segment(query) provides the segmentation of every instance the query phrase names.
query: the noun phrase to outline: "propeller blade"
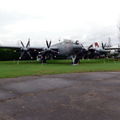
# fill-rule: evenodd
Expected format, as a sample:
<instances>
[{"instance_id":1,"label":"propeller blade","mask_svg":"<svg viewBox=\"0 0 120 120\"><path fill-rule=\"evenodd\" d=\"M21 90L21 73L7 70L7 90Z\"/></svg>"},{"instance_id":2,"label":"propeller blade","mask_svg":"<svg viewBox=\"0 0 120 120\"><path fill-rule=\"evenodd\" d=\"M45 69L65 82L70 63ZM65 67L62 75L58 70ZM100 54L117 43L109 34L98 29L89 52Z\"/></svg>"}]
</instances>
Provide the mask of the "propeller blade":
<instances>
[{"instance_id":1,"label":"propeller blade","mask_svg":"<svg viewBox=\"0 0 120 120\"><path fill-rule=\"evenodd\" d=\"M104 49L105 46L104 45L102 41L102 48Z\"/></svg>"},{"instance_id":2,"label":"propeller blade","mask_svg":"<svg viewBox=\"0 0 120 120\"><path fill-rule=\"evenodd\" d=\"M51 54L52 53L58 54L60 52L53 50L51 50Z\"/></svg>"},{"instance_id":3,"label":"propeller blade","mask_svg":"<svg viewBox=\"0 0 120 120\"><path fill-rule=\"evenodd\" d=\"M24 49L25 47L22 41L21 40L21 44Z\"/></svg>"},{"instance_id":4,"label":"propeller blade","mask_svg":"<svg viewBox=\"0 0 120 120\"><path fill-rule=\"evenodd\" d=\"M50 48L51 44L51 40L49 43L46 39L47 48Z\"/></svg>"},{"instance_id":5,"label":"propeller blade","mask_svg":"<svg viewBox=\"0 0 120 120\"><path fill-rule=\"evenodd\" d=\"M47 39L46 42L47 48L49 48L49 45Z\"/></svg>"},{"instance_id":6,"label":"propeller blade","mask_svg":"<svg viewBox=\"0 0 120 120\"><path fill-rule=\"evenodd\" d=\"M92 44L87 48L89 49L93 47L93 44Z\"/></svg>"},{"instance_id":7,"label":"propeller blade","mask_svg":"<svg viewBox=\"0 0 120 120\"><path fill-rule=\"evenodd\" d=\"M33 58L28 50L27 53L32 60Z\"/></svg>"},{"instance_id":8,"label":"propeller blade","mask_svg":"<svg viewBox=\"0 0 120 120\"><path fill-rule=\"evenodd\" d=\"M49 43L49 49L51 45L51 40Z\"/></svg>"},{"instance_id":9,"label":"propeller blade","mask_svg":"<svg viewBox=\"0 0 120 120\"><path fill-rule=\"evenodd\" d=\"M38 53L41 54L45 53L45 51L41 51L41 52Z\"/></svg>"},{"instance_id":10,"label":"propeller blade","mask_svg":"<svg viewBox=\"0 0 120 120\"><path fill-rule=\"evenodd\" d=\"M21 51L21 54L19 58L19 60L22 59L23 56L25 52L24 50L22 53Z\"/></svg>"},{"instance_id":11,"label":"propeller blade","mask_svg":"<svg viewBox=\"0 0 120 120\"><path fill-rule=\"evenodd\" d=\"M26 46L27 49L30 45L30 39L29 37L28 42Z\"/></svg>"}]
</instances>

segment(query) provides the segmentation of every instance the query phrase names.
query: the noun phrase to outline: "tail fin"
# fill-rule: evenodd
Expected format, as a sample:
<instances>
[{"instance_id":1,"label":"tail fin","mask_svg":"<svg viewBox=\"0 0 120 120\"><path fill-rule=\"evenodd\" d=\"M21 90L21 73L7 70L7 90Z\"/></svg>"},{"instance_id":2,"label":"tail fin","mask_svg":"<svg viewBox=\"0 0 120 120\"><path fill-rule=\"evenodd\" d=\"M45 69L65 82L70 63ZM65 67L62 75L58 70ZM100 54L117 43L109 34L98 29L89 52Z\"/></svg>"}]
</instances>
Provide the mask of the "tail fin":
<instances>
[{"instance_id":1,"label":"tail fin","mask_svg":"<svg viewBox=\"0 0 120 120\"><path fill-rule=\"evenodd\" d=\"M99 46L98 42L95 42L95 47L99 47Z\"/></svg>"}]
</instances>

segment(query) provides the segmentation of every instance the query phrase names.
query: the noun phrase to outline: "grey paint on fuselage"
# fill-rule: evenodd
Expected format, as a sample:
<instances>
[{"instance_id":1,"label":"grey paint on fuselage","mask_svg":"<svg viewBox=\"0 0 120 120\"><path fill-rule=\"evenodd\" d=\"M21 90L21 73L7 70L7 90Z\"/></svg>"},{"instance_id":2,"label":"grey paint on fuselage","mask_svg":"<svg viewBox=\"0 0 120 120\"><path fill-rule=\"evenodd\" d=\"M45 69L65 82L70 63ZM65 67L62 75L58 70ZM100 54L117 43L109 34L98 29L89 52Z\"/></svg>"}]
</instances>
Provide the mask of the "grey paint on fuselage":
<instances>
[{"instance_id":1,"label":"grey paint on fuselage","mask_svg":"<svg viewBox=\"0 0 120 120\"><path fill-rule=\"evenodd\" d=\"M59 52L58 56L69 56L75 54L73 53L74 49L82 49L82 46L78 44L76 44L69 40L70 41L65 41L67 40L64 41L51 46L51 48L55 49L53 48L55 48L59 50Z\"/></svg>"}]
</instances>

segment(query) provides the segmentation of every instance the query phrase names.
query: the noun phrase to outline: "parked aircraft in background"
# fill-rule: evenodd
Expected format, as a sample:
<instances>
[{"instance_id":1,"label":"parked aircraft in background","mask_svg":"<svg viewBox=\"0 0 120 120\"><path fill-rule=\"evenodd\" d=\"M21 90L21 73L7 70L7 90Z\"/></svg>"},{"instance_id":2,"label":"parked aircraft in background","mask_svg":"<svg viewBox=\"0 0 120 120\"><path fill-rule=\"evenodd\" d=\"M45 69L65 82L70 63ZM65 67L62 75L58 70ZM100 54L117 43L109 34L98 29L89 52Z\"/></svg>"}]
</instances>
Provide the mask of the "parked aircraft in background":
<instances>
[{"instance_id":1,"label":"parked aircraft in background","mask_svg":"<svg viewBox=\"0 0 120 120\"><path fill-rule=\"evenodd\" d=\"M111 46L107 46L106 45L105 50L109 50L110 52L110 56L117 58L120 58L120 45L119 44L117 45Z\"/></svg>"},{"instance_id":2,"label":"parked aircraft in background","mask_svg":"<svg viewBox=\"0 0 120 120\"><path fill-rule=\"evenodd\" d=\"M88 47L88 51L87 58L103 58L107 57L107 56L110 51L109 50L105 50L105 44L96 42L95 42L89 46Z\"/></svg>"},{"instance_id":3,"label":"parked aircraft in background","mask_svg":"<svg viewBox=\"0 0 120 120\"><path fill-rule=\"evenodd\" d=\"M28 39L28 41L25 47L25 45L24 45L22 41L20 41L21 45L22 46L0 46L0 48L8 48L22 51L19 53L21 53L19 59L20 61L24 55L27 54L31 58L29 59L33 59L33 55L32 57L31 52L35 54L37 59L38 60L42 62L42 63L46 63L46 60L53 58L53 59L60 56L68 58L68 57L72 59L72 63L74 64L78 64L80 60L84 55L85 57L86 51L86 50L81 43L80 45L78 41L74 42L71 40L65 40L62 42L60 42L56 44L50 45L52 44L50 40L49 43L46 39L46 47L34 47L30 46L30 39Z\"/></svg>"}]
</instances>

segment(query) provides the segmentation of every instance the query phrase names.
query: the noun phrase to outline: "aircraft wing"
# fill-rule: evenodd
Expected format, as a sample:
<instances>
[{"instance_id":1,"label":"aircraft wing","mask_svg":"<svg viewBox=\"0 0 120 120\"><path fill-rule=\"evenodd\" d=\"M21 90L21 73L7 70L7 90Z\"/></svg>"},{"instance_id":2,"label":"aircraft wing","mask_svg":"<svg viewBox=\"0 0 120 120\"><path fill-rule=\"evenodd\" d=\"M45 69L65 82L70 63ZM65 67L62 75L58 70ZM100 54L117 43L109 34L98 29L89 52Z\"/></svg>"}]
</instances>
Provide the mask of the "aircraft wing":
<instances>
[{"instance_id":1,"label":"aircraft wing","mask_svg":"<svg viewBox=\"0 0 120 120\"><path fill-rule=\"evenodd\" d=\"M18 46L15 46L11 45L13 46L8 46L0 45L0 48L10 49L20 52L20 56L19 59L23 59L21 58L25 55L23 54L27 54L32 60L33 58L33 56L39 56L37 55L41 56L45 56L45 55L49 56L58 54L58 48L52 47L51 44L51 40L49 43L46 39L46 47L36 47L30 46L30 38L25 46L24 44L21 40L20 43L22 43Z\"/></svg>"},{"instance_id":2,"label":"aircraft wing","mask_svg":"<svg viewBox=\"0 0 120 120\"><path fill-rule=\"evenodd\" d=\"M106 50L119 50L120 48L120 46L119 45L115 45L111 47L105 47Z\"/></svg>"},{"instance_id":3,"label":"aircraft wing","mask_svg":"<svg viewBox=\"0 0 120 120\"><path fill-rule=\"evenodd\" d=\"M119 50L120 48L120 47L113 47L109 48L105 48L105 50Z\"/></svg>"},{"instance_id":4,"label":"aircraft wing","mask_svg":"<svg viewBox=\"0 0 120 120\"><path fill-rule=\"evenodd\" d=\"M0 48L15 49L18 50L18 49L22 49L24 47L18 46L0 46ZM45 48L43 47L28 47L30 51L31 50L36 50L41 51Z\"/></svg>"},{"instance_id":5,"label":"aircraft wing","mask_svg":"<svg viewBox=\"0 0 120 120\"><path fill-rule=\"evenodd\" d=\"M22 47L16 46L0 46L0 48L4 48L13 49L20 49Z\"/></svg>"}]
</instances>

